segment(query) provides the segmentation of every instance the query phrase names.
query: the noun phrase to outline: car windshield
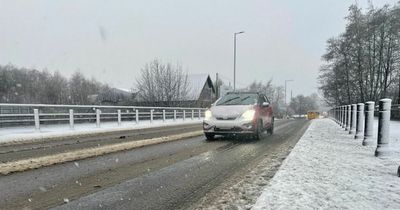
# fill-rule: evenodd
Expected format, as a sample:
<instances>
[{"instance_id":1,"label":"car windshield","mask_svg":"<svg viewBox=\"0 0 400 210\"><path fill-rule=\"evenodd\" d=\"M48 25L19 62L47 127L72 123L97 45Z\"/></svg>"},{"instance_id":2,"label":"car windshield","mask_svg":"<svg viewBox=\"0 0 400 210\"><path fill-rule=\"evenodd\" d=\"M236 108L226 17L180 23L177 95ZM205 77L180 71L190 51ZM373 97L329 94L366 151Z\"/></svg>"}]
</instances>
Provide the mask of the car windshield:
<instances>
[{"instance_id":1,"label":"car windshield","mask_svg":"<svg viewBox=\"0 0 400 210\"><path fill-rule=\"evenodd\" d=\"M224 96L219 100L217 101L216 106L229 105L252 105L257 103L258 94L248 93L247 94L239 93L237 94L229 94Z\"/></svg>"}]
</instances>

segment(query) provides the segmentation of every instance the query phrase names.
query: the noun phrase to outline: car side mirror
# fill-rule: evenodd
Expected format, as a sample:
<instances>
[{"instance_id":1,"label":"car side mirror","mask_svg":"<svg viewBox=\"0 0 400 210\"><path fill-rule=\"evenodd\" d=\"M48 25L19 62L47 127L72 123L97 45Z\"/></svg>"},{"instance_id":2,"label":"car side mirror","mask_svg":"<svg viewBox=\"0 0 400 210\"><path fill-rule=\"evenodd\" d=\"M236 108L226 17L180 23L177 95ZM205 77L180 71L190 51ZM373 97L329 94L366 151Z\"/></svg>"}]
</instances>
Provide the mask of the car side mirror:
<instances>
[{"instance_id":1,"label":"car side mirror","mask_svg":"<svg viewBox=\"0 0 400 210\"><path fill-rule=\"evenodd\" d=\"M263 102L262 105L262 107L269 107L271 105L267 102Z\"/></svg>"}]
</instances>

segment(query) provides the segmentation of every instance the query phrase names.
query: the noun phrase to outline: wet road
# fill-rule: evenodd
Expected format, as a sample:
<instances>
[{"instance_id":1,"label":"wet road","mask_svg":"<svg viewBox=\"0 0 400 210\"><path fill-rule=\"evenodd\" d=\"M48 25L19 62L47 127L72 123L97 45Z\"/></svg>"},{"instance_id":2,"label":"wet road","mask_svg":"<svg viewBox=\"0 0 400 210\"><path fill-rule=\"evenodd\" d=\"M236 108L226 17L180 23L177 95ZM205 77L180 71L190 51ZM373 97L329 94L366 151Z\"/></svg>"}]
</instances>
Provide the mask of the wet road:
<instances>
[{"instance_id":1,"label":"wet road","mask_svg":"<svg viewBox=\"0 0 400 210\"><path fill-rule=\"evenodd\" d=\"M56 139L48 139L41 141L30 142L17 144L4 145L0 145L0 163L5 162L19 160L28 158L54 154L75 150L105 145L151 138L162 136L178 134L182 133L182 131L186 132L197 131L202 129L201 123L195 123L195 124L172 126L159 127L155 128L139 129L131 131L118 131L100 135L85 135L73 137L67 137Z\"/></svg>"},{"instance_id":2,"label":"wet road","mask_svg":"<svg viewBox=\"0 0 400 210\"><path fill-rule=\"evenodd\" d=\"M237 171L259 157L273 150L281 144L291 141L297 142L308 126L308 122L304 120L276 121L275 135L270 136L266 135L261 141L254 141L243 139L220 139L208 143L203 136L140 148L64 164L57 165L0 177L0 208L5 209L21 208L40 209L46 208L67 209L167 209L186 208Z\"/></svg>"}]
</instances>

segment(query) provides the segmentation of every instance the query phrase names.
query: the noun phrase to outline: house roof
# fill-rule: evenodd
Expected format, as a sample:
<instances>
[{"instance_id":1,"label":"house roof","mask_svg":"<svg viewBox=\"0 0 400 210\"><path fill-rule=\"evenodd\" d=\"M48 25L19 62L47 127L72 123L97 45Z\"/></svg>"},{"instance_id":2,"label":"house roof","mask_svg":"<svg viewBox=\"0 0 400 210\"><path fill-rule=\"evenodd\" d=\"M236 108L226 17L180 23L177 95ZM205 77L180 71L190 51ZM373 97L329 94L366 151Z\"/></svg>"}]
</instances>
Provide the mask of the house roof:
<instances>
[{"instance_id":1,"label":"house roof","mask_svg":"<svg viewBox=\"0 0 400 210\"><path fill-rule=\"evenodd\" d=\"M208 74L190 74L192 75L188 75L188 94L187 99L190 100L195 100L199 99L199 98L204 86L208 80L211 82L211 85L213 89L214 89L211 79Z\"/></svg>"},{"instance_id":2,"label":"house roof","mask_svg":"<svg viewBox=\"0 0 400 210\"><path fill-rule=\"evenodd\" d=\"M117 88L113 88L115 89L123 92L129 93L132 93L132 90L130 89L115 87Z\"/></svg>"},{"instance_id":3,"label":"house roof","mask_svg":"<svg viewBox=\"0 0 400 210\"><path fill-rule=\"evenodd\" d=\"M121 94L127 96L131 96L132 92L133 93L131 90L120 88L112 88L112 91L117 94Z\"/></svg>"}]
</instances>

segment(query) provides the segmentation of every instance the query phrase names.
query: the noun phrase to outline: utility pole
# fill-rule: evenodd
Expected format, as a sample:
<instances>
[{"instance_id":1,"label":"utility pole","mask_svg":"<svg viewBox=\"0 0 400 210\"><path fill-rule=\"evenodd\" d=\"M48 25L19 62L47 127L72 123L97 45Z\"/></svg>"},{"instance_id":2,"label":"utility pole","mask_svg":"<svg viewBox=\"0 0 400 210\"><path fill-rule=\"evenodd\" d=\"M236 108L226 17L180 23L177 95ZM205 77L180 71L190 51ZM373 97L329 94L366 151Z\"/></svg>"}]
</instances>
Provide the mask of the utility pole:
<instances>
[{"instance_id":1,"label":"utility pole","mask_svg":"<svg viewBox=\"0 0 400 210\"><path fill-rule=\"evenodd\" d=\"M287 82L291 82L294 80L285 80L285 101L286 115L286 119L287 117L288 108L287 105Z\"/></svg>"},{"instance_id":2,"label":"utility pole","mask_svg":"<svg viewBox=\"0 0 400 210\"><path fill-rule=\"evenodd\" d=\"M244 31L239 31L241 32L235 32L234 35L234 85L233 83L234 87L234 91L236 91L236 36L239 34L244 33Z\"/></svg>"},{"instance_id":3,"label":"utility pole","mask_svg":"<svg viewBox=\"0 0 400 210\"><path fill-rule=\"evenodd\" d=\"M218 73L216 73L216 97L218 100L219 97L219 93L220 95L219 91L220 93L219 88L219 82Z\"/></svg>"},{"instance_id":4,"label":"utility pole","mask_svg":"<svg viewBox=\"0 0 400 210\"><path fill-rule=\"evenodd\" d=\"M292 91L291 89L291 96L290 101L292 101L293 96Z\"/></svg>"},{"instance_id":5,"label":"utility pole","mask_svg":"<svg viewBox=\"0 0 400 210\"><path fill-rule=\"evenodd\" d=\"M292 82L294 80L285 80L285 106L287 106L287 84L288 82Z\"/></svg>"}]
</instances>

